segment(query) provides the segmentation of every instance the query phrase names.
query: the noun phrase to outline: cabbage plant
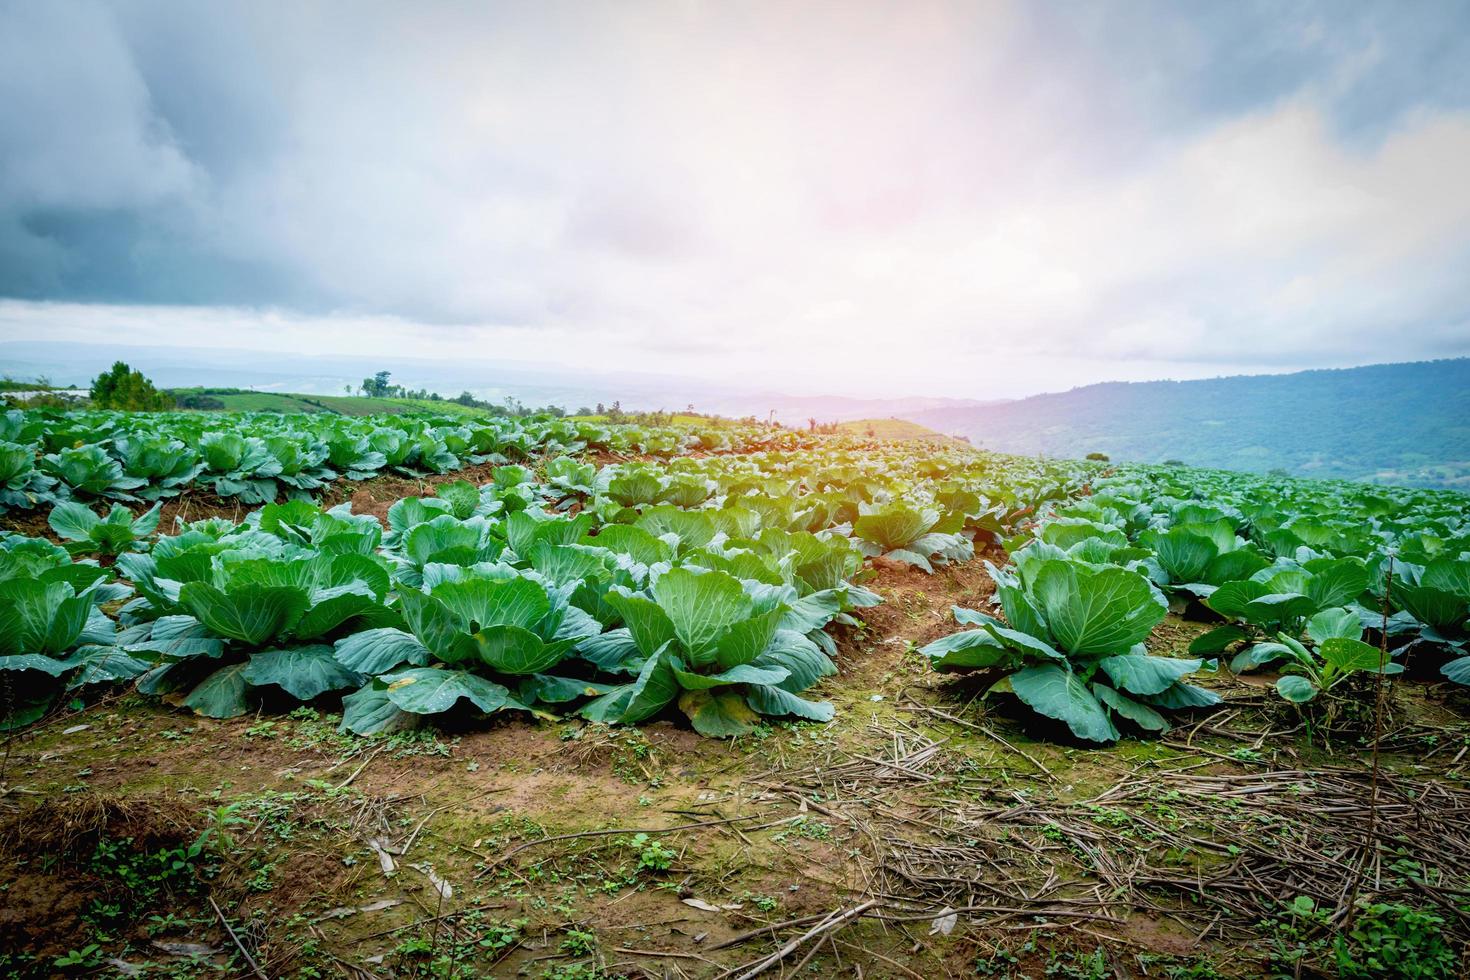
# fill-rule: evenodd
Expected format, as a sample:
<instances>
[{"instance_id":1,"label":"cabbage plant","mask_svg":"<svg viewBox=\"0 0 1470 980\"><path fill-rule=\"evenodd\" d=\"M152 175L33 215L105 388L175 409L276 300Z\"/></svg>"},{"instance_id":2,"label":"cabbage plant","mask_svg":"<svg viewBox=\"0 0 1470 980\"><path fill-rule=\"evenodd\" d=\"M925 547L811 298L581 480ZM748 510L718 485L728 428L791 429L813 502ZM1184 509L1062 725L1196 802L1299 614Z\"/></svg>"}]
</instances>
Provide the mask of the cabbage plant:
<instances>
[{"instance_id":1,"label":"cabbage plant","mask_svg":"<svg viewBox=\"0 0 1470 980\"><path fill-rule=\"evenodd\" d=\"M665 490L665 477L661 468L644 463L605 467L598 475L595 485L597 493L591 507L605 523L632 523L643 510L660 502Z\"/></svg>"},{"instance_id":2,"label":"cabbage plant","mask_svg":"<svg viewBox=\"0 0 1470 980\"><path fill-rule=\"evenodd\" d=\"M365 433L350 431L329 434L324 441L327 452L326 463L349 480L360 481L374 478L387 463L386 456L374 449Z\"/></svg>"},{"instance_id":3,"label":"cabbage plant","mask_svg":"<svg viewBox=\"0 0 1470 980\"><path fill-rule=\"evenodd\" d=\"M58 480L36 468L36 451L33 446L0 440L0 514L10 508L27 509L55 500L52 491Z\"/></svg>"},{"instance_id":4,"label":"cabbage plant","mask_svg":"<svg viewBox=\"0 0 1470 980\"><path fill-rule=\"evenodd\" d=\"M619 612L627 626L582 651L605 669L632 674L633 679L584 706L581 714L594 721L629 724L644 721L675 701L698 733L723 738L748 733L766 716L794 716L817 721L830 721L834 711L829 703L808 701L799 695L836 669L829 657L788 621L793 590L748 587L729 573L680 567L661 572L645 594L617 588L605 597Z\"/></svg>"},{"instance_id":5,"label":"cabbage plant","mask_svg":"<svg viewBox=\"0 0 1470 980\"><path fill-rule=\"evenodd\" d=\"M585 534L575 545L578 549L607 555L626 580L620 583L638 589L646 587L653 568L663 563L672 563L675 556L675 545L640 526L615 524L605 526L592 533Z\"/></svg>"},{"instance_id":6,"label":"cabbage plant","mask_svg":"<svg viewBox=\"0 0 1470 980\"><path fill-rule=\"evenodd\" d=\"M336 478L338 474L325 464L329 450L325 443L314 440L305 440L291 436L275 436L265 439L266 449L276 461L278 468L274 474L274 480L284 488L288 495L296 499L309 499L307 492L319 489Z\"/></svg>"},{"instance_id":7,"label":"cabbage plant","mask_svg":"<svg viewBox=\"0 0 1470 980\"><path fill-rule=\"evenodd\" d=\"M236 497L245 503L261 504L274 501L279 490L275 477L282 472L282 464L263 440L233 431L216 431L205 434L200 441L200 450L206 466L205 473L212 480L215 492L223 497Z\"/></svg>"},{"instance_id":8,"label":"cabbage plant","mask_svg":"<svg viewBox=\"0 0 1470 980\"><path fill-rule=\"evenodd\" d=\"M395 546L386 550L385 554L395 565L394 578L407 586L418 587L424 583L426 568L434 564L464 566L495 561L506 548L504 523L482 517L472 517L462 521L446 512L414 525L403 532Z\"/></svg>"},{"instance_id":9,"label":"cabbage plant","mask_svg":"<svg viewBox=\"0 0 1470 980\"><path fill-rule=\"evenodd\" d=\"M429 716L447 711L464 699L486 714L502 710L527 710L538 701L561 701L607 689L588 682L550 674L580 642L601 632L603 625L570 601L574 588L554 586L538 576L501 565L475 568L440 567L435 574L443 577L423 590L402 589L397 602L406 628L384 627L355 633L336 642L335 657L346 670L374 679L344 700L344 729L364 734L404 727L414 721L406 716Z\"/></svg>"},{"instance_id":10,"label":"cabbage plant","mask_svg":"<svg viewBox=\"0 0 1470 980\"><path fill-rule=\"evenodd\" d=\"M1441 555L1422 565L1402 563L1395 566L1395 579L1391 593L1395 606L1420 624L1422 639L1457 652L1458 656L1441 667L1444 677L1461 684L1470 684L1470 656L1465 656L1470 639L1470 559Z\"/></svg>"},{"instance_id":11,"label":"cabbage plant","mask_svg":"<svg viewBox=\"0 0 1470 980\"><path fill-rule=\"evenodd\" d=\"M329 554L353 554L373 556L383 539L382 525L371 515L352 514L350 503L345 503L325 511L310 502L297 500L279 504L270 504L250 514L246 519L245 528L253 528L276 537L285 542Z\"/></svg>"},{"instance_id":12,"label":"cabbage plant","mask_svg":"<svg viewBox=\"0 0 1470 980\"><path fill-rule=\"evenodd\" d=\"M1370 574L1365 563L1357 557L1333 558L1320 557L1299 563L1290 559L1280 559L1244 580L1225 582L1209 594L1205 604L1221 615L1268 633L1284 630L1298 635L1308 619L1320 611L1345 606L1358 600L1370 585Z\"/></svg>"},{"instance_id":13,"label":"cabbage plant","mask_svg":"<svg viewBox=\"0 0 1470 980\"><path fill-rule=\"evenodd\" d=\"M572 458L564 456L549 460L545 465L544 472L547 484L569 497L586 499L596 492L597 467L593 464L580 462Z\"/></svg>"},{"instance_id":14,"label":"cabbage plant","mask_svg":"<svg viewBox=\"0 0 1470 980\"><path fill-rule=\"evenodd\" d=\"M130 651L155 655L161 663L138 684L145 693L177 693L183 705L207 717L226 718L246 713L262 687L273 686L304 702L328 692L361 685L363 678L337 661L331 644L334 638L368 628L380 628L400 621L383 603L389 587L389 576L376 559L355 554L315 555L294 558L248 557L249 551L211 553L206 550L180 557L187 580L159 590L184 612L159 617L151 623L146 637L127 646Z\"/></svg>"},{"instance_id":15,"label":"cabbage plant","mask_svg":"<svg viewBox=\"0 0 1470 980\"><path fill-rule=\"evenodd\" d=\"M829 656L836 654L836 643L824 629L830 622L859 625L850 612L879 604L882 600L872 591L848 581L862 569L862 554L848 538L836 534L814 535L806 531L790 532L768 527L755 538L731 538L685 554L682 559L683 565L727 572L743 580L791 590L784 600L790 609L783 625L802 633ZM713 513L716 518L734 511L735 507Z\"/></svg>"},{"instance_id":16,"label":"cabbage plant","mask_svg":"<svg viewBox=\"0 0 1470 980\"><path fill-rule=\"evenodd\" d=\"M1403 665L1386 658L1380 649L1362 641L1363 629L1359 616L1349 608L1321 610L1307 622L1302 640L1282 631L1271 641L1255 644L1235 657L1230 668L1237 673L1266 665L1275 666L1281 673L1275 688L1284 699L1299 704L1309 702L1359 673L1393 675L1403 672Z\"/></svg>"},{"instance_id":17,"label":"cabbage plant","mask_svg":"<svg viewBox=\"0 0 1470 980\"><path fill-rule=\"evenodd\" d=\"M88 594L98 603L123 598L132 591L124 585L108 584L114 574L93 561L74 561L66 549L45 539L0 532L0 583L17 579L37 580L44 583L63 582L70 583L77 594Z\"/></svg>"},{"instance_id":18,"label":"cabbage plant","mask_svg":"<svg viewBox=\"0 0 1470 980\"><path fill-rule=\"evenodd\" d=\"M1270 565L1270 561L1236 535L1228 522L1177 524L1165 530L1150 529L1139 535L1139 543L1154 553L1145 563L1152 579L1163 589L1186 592L1203 599L1228 582L1246 579Z\"/></svg>"},{"instance_id":19,"label":"cabbage plant","mask_svg":"<svg viewBox=\"0 0 1470 980\"><path fill-rule=\"evenodd\" d=\"M101 518L86 505L76 502L67 502L54 506L48 517L48 524L59 536L67 541L66 549L73 554L95 554L115 556L127 551L141 551L146 549L146 540L156 529L159 521L161 504L157 504L136 518L127 507L119 503L113 504L106 518Z\"/></svg>"},{"instance_id":20,"label":"cabbage plant","mask_svg":"<svg viewBox=\"0 0 1470 980\"><path fill-rule=\"evenodd\" d=\"M441 438L425 423L403 422L404 428L379 427L370 434L369 443L375 451L384 455L387 468L406 476L421 477L433 473L445 473L460 467L460 461Z\"/></svg>"},{"instance_id":21,"label":"cabbage plant","mask_svg":"<svg viewBox=\"0 0 1470 980\"><path fill-rule=\"evenodd\" d=\"M94 566L72 567L64 554L46 553L43 541L32 547L6 539L6 549L0 553L0 686L3 690L4 717L0 717L0 731L26 726L43 716L64 690L73 690L88 684L128 679L145 672L151 663L118 650L114 623L97 608L102 598L116 596L105 584L109 573Z\"/></svg>"},{"instance_id":22,"label":"cabbage plant","mask_svg":"<svg viewBox=\"0 0 1470 980\"><path fill-rule=\"evenodd\" d=\"M106 497L123 500L138 500L133 492L147 484L146 478L125 475L122 465L100 445L82 445L46 455L42 458L41 465L45 472L73 492L92 497Z\"/></svg>"},{"instance_id":23,"label":"cabbage plant","mask_svg":"<svg viewBox=\"0 0 1470 980\"><path fill-rule=\"evenodd\" d=\"M114 446L127 476L143 479L146 483L135 490L138 496L148 500L177 496L190 485L204 468L204 462L195 451L179 439L145 434L130 434L116 440Z\"/></svg>"},{"instance_id":24,"label":"cabbage plant","mask_svg":"<svg viewBox=\"0 0 1470 980\"><path fill-rule=\"evenodd\" d=\"M958 531L963 525L963 515L956 521L945 521L938 507L917 508L899 501L876 507L865 505L853 526L852 533L865 555L907 563L932 573L934 564L966 561L973 557L973 543Z\"/></svg>"},{"instance_id":25,"label":"cabbage plant","mask_svg":"<svg viewBox=\"0 0 1470 980\"><path fill-rule=\"evenodd\" d=\"M1182 680L1205 666L1202 660L1150 656L1144 640L1167 613L1167 603L1145 578L1129 570L1052 558L1028 564L1019 575L991 568L1006 621L956 606L953 613L960 624L977 627L935 640L921 650L940 671L992 670L1002 674L987 693L1010 693L1039 714L1063 722L1077 738L1103 744L1119 738L1118 722L1127 722L1147 731L1162 732L1169 727L1162 710L1206 706L1219 702L1218 695Z\"/></svg>"}]
</instances>

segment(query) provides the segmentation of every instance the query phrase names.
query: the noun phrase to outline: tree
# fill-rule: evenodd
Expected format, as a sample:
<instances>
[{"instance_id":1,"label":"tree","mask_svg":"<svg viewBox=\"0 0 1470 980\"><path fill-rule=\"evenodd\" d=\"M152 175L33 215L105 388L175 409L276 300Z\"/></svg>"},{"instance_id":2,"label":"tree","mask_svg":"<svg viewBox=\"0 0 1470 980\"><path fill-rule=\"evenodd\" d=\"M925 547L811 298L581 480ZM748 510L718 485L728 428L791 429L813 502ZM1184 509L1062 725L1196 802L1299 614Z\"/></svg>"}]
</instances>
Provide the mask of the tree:
<instances>
[{"instance_id":1,"label":"tree","mask_svg":"<svg viewBox=\"0 0 1470 980\"><path fill-rule=\"evenodd\" d=\"M390 385L391 371L378 371L373 377L364 378L361 387L366 396L375 397L384 397L388 395L391 387Z\"/></svg>"},{"instance_id":2,"label":"tree","mask_svg":"<svg viewBox=\"0 0 1470 980\"><path fill-rule=\"evenodd\" d=\"M1090 452L1084 457L1088 460L1104 462L1109 462L1110 458L1107 454L1100 452Z\"/></svg>"},{"instance_id":3,"label":"tree","mask_svg":"<svg viewBox=\"0 0 1470 980\"><path fill-rule=\"evenodd\" d=\"M91 384L91 401L96 408L135 411L161 411L174 407L174 399L165 392L158 391L150 380L123 362L117 361L109 371L100 374Z\"/></svg>"}]
</instances>

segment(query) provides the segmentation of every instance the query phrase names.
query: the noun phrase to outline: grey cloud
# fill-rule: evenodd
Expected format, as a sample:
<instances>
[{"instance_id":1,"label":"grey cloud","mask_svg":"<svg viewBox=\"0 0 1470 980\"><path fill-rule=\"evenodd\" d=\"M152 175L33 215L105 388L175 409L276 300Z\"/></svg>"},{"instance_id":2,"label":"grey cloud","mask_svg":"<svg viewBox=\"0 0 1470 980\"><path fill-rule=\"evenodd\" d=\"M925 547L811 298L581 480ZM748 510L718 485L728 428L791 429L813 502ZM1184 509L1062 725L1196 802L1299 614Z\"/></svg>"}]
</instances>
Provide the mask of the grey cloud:
<instances>
[{"instance_id":1,"label":"grey cloud","mask_svg":"<svg viewBox=\"0 0 1470 980\"><path fill-rule=\"evenodd\" d=\"M1325 107L1343 138L1380 139L1409 113L1470 108L1470 5L1432 0L1390 4L1369 0L1309 0L1285 4L1276 0L1181 0L1144 0L1123 4L1098 4L1077 0L1027 5L1026 28L1035 44L1055 51L1060 59L1086 61L1100 69L1089 76L1096 88L1088 100L1115 110L1117 121L1141 117L1166 131L1191 131L1308 91Z\"/></svg>"},{"instance_id":2,"label":"grey cloud","mask_svg":"<svg viewBox=\"0 0 1470 980\"><path fill-rule=\"evenodd\" d=\"M104 303L287 309L298 313L386 316L447 330L471 324L619 339L626 357L729 354L749 366L783 343L814 351L868 348L840 370L877 370L892 339L983 356L988 343L1120 358L1295 365L1315 351L1371 360L1390 330L1409 335L1393 357L1470 350L1470 292L1462 278L1470 231L1434 220L1470 216L1452 169L1470 167L1470 8L1452 0L1395 5L1339 0L1287 5L1270 2L741 4L187 3L182 0L0 0L0 297Z\"/></svg>"}]
</instances>

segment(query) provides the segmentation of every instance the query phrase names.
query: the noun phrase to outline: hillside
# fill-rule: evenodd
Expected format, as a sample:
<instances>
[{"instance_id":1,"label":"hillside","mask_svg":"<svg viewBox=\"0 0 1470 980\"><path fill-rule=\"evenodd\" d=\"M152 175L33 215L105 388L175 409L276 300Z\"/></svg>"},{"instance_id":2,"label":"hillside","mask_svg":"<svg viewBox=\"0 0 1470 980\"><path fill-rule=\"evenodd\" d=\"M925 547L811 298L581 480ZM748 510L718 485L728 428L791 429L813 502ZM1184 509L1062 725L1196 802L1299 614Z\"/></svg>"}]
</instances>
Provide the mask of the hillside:
<instances>
[{"instance_id":1,"label":"hillside","mask_svg":"<svg viewBox=\"0 0 1470 980\"><path fill-rule=\"evenodd\" d=\"M940 445L961 445L960 440L933 430L927 427L905 419L886 418L882 419L864 419L837 423L837 430L842 433L859 436L867 436L887 441L902 442L925 442Z\"/></svg>"},{"instance_id":2,"label":"hillside","mask_svg":"<svg viewBox=\"0 0 1470 980\"><path fill-rule=\"evenodd\" d=\"M1116 460L1159 462L1173 459L1190 465L1262 472L1280 468L1295 476L1343 478L1406 485L1470 488L1470 358L1262 376L1241 376L1186 382L1106 383L989 406L905 413L906 418L944 433L967 436L979 447L1009 452L1074 457L1101 451Z\"/></svg>"},{"instance_id":3,"label":"hillside","mask_svg":"<svg viewBox=\"0 0 1470 980\"><path fill-rule=\"evenodd\" d=\"M320 395L294 393L245 391L232 389L177 388L168 390L177 398L202 397L221 403L208 408L219 411L270 411L286 413L309 413L326 412L353 416L375 414L402 414L413 411L433 411L445 414L486 415L486 410L449 401L435 401L415 399Z\"/></svg>"},{"instance_id":4,"label":"hillside","mask_svg":"<svg viewBox=\"0 0 1470 980\"><path fill-rule=\"evenodd\" d=\"M84 386L118 359L141 371L161 388L261 388L276 392L292 392L328 404L342 400L343 385L354 385L381 369L391 370L393 383L449 394L464 391L496 404L512 397L529 406L560 405L570 412L618 402L624 411L678 411L691 404L701 413L731 417L775 418L790 426L804 427L810 417L826 422L908 415L920 411L976 407L990 402L927 396L857 397L782 391L688 375L594 371L554 364L494 360L469 354L451 360L408 356L359 356L349 352L281 357L272 352L245 349L69 343L61 341L6 341L0 327L0 362L12 377L49 377L55 384Z\"/></svg>"}]
</instances>

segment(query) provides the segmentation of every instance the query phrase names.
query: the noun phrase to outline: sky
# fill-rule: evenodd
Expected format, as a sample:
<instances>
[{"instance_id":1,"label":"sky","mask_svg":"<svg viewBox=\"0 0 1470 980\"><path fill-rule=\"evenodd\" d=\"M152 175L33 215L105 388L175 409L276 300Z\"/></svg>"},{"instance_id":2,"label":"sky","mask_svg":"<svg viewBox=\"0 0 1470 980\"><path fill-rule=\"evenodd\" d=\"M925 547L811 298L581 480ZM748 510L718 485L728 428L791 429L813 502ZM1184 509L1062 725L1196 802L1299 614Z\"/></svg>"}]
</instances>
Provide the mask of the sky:
<instances>
[{"instance_id":1,"label":"sky","mask_svg":"<svg viewBox=\"0 0 1470 980\"><path fill-rule=\"evenodd\" d=\"M1459 0L899 2L369 2L0 0L0 340L76 340L422 357L497 359L609 371L665 372L819 394L1007 397L1104 380L1201 377L1470 355L1470 5Z\"/></svg>"}]
</instances>

